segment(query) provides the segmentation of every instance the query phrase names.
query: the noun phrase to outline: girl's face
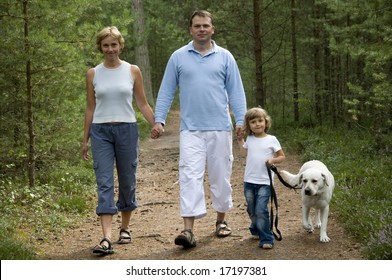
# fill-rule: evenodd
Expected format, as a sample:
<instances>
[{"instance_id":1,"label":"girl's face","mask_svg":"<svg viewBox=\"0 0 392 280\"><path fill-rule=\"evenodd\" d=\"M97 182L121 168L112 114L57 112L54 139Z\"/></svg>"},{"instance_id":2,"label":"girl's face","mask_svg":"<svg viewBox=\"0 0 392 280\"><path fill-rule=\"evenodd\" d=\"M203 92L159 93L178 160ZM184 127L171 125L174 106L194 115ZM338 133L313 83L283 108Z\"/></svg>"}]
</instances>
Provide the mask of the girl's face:
<instances>
[{"instance_id":1,"label":"girl's face","mask_svg":"<svg viewBox=\"0 0 392 280\"><path fill-rule=\"evenodd\" d=\"M115 38L111 36L108 36L102 40L101 43L101 47L102 51L106 58L110 59L114 59L118 57L121 51L121 46L118 40Z\"/></svg>"},{"instance_id":2,"label":"girl's face","mask_svg":"<svg viewBox=\"0 0 392 280\"><path fill-rule=\"evenodd\" d=\"M250 120L249 123L250 130L252 131L255 136L260 136L265 135L265 127L266 125L265 118L261 117L257 117L255 118Z\"/></svg>"}]
</instances>

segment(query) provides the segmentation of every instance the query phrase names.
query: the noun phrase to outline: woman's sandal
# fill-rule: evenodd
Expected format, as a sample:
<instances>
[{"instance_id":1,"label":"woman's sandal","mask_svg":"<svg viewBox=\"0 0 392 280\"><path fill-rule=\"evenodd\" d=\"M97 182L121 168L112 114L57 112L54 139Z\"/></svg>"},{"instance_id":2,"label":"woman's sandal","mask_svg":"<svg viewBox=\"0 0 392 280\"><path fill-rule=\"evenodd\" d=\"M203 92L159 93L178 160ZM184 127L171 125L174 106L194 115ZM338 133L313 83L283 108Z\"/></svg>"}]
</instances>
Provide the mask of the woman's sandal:
<instances>
[{"instance_id":1,"label":"woman's sandal","mask_svg":"<svg viewBox=\"0 0 392 280\"><path fill-rule=\"evenodd\" d=\"M99 245L96 245L93 249L93 253L96 254L104 255L113 254L114 252L113 248L112 247L111 241L107 238L106 237L102 239ZM108 246L107 246L102 243L107 242L108 244Z\"/></svg>"},{"instance_id":2,"label":"woman's sandal","mask_svg":"<svg viewBox=\"0 0 392 280\"><path fill-rule=\"evenodd\" d=\"M129 244L131 241L131 235L129 230L125 229L121 229L120 232L120 236L118 241L117 244ZM122 235L122 233L125 233L125 235Z\"/></svg>"},{"instance_id":3,"label":"woman's sandal","mask_svg":"<svg viewBox=\"0 0 392 280\"><path fill-rule=\"evenodd\" d=\"M230 235L231 234L231 230L228 226L226 221L217 221L216 224L216 233L217 237L226 237Z\"/></svg>"}]
</instances>

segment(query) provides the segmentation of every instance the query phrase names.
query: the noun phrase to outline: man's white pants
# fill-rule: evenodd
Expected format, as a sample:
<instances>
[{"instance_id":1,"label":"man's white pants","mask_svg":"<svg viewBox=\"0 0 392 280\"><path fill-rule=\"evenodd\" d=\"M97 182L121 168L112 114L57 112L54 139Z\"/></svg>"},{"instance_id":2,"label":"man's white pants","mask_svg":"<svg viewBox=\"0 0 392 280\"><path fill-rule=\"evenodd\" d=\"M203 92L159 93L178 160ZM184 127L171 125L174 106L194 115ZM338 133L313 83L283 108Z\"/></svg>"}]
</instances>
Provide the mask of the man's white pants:
<instances>
[{"instance_id":1,"label":"man's white pants","mask_svg":"<svg viewBox=\"0 0 392 280\"><path fill-rule=\"evenodd\" d=\"M207 162L208 175L210 186L212 202L212 206L215 211L224 213L228 211L232 208L232 190L230 182L233 161L232 146L232 131L191 131L185 130L180 132L180 151L179 172L180 194L180 215L183 217L190 217L201 218L207 214L204 187L204 175Z\"/></svg>"}]
</instances>

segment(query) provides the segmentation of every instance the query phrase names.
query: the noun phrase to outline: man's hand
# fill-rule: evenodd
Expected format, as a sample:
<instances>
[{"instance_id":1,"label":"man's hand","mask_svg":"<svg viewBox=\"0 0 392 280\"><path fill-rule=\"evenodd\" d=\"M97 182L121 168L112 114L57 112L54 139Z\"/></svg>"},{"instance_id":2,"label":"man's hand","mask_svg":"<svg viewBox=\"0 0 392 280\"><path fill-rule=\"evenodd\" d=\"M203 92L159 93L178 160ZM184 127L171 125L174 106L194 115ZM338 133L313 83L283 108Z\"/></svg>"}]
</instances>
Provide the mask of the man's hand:
<instances>
[{"instance_id":1,"label":"man's hand","mask_svg":"<svg viewBox=\"0 0 392 280\"><path fill-rule=\"evenodd\" d=\"M155 124L151 130L151 131L150 135L152 139L156 139L163 135L164 131L164 129L161 123L155 123Z\"/></svg>"}]
</instances>

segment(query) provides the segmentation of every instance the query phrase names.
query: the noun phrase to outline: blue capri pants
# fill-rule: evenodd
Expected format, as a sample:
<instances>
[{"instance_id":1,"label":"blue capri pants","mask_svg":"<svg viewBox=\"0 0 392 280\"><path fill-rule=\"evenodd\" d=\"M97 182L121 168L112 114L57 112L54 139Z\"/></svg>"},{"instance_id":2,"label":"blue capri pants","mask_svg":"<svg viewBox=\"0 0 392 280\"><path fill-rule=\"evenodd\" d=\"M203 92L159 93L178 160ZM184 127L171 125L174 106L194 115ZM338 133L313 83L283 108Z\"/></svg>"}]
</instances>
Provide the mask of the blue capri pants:
<instances>
[{"instance_id":1,"label":"blue capri pants","mask_svg":"<svg viewBox=\"0 0 392 280\"><path fill-rule=\"evenodd\" d=\"M129 212L137 208L136 191L136 175L138 160L139 133L137 123L105 123L99 124L93 123L90 131L90 135L94 169L96 177L98 197L98 204L96 211L96 215L109 214L113 215L119 212ZM114 167L116 167L119 185L118 198L116 204L114 201Z\"/></svg>"}]
</instances>

